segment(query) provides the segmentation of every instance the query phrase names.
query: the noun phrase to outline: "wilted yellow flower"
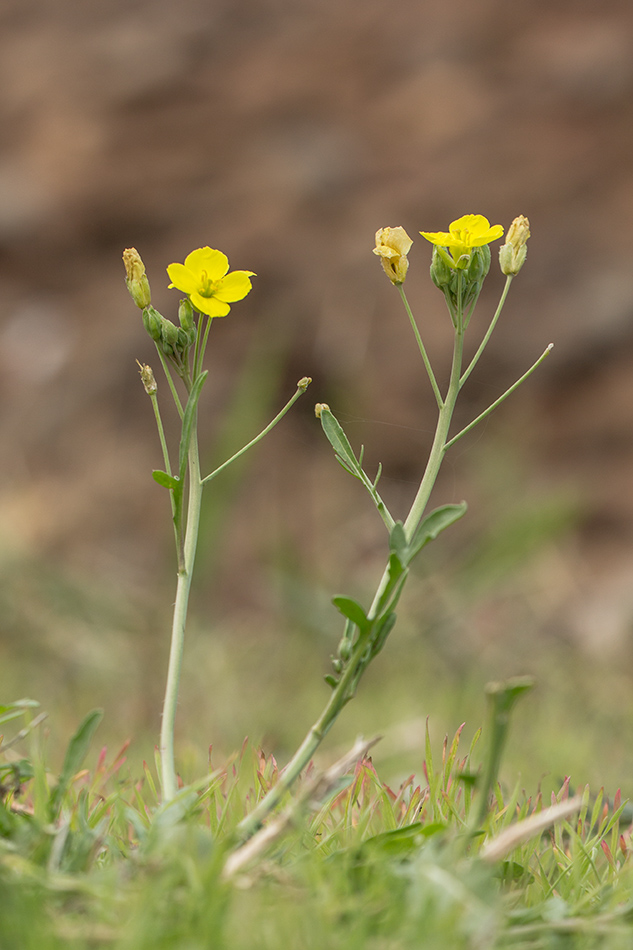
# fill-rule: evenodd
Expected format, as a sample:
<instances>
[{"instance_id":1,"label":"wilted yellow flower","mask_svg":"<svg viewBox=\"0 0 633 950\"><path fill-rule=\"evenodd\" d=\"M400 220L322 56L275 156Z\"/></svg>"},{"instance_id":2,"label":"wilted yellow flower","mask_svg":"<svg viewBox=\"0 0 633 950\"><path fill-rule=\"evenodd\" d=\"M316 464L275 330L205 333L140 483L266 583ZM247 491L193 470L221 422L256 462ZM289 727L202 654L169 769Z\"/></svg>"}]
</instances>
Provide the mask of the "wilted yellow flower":
<instances>
[{"instance_id":1,"label":"wilted yellow flower","mask_svg":"<svg viewBox=\"0 0 633 950\"><path fill-rule=\"evenodd\" d=\"M212 317L224 317L230 312L230 304L244 298L252 288L250 277L255 276L251 271L234 271L228 274L229 264L227 256L222 252L207 246L193 251L186 257L184 264L176 263L171 264L166 268L171 281L170 288L176 288L187 294L193 307L198 311Z\"/></svg>"},{"instance_id":2,"label":"wilted yellow flower","mask_svg":"<svg viewBox=\"0 0 633 950\"><path fill-rule=\"evenodd\" d=\"M129 248L124 250L123 255L123 260L126 272L126 284L129 292L136 305L142 310L151 303L151 295L149 282L145 272L145 267L141 258L138 252L135 248Z\"/></svg>"},{"instance_id":3,"label":"wilted yellow flower","mask_svg":"<svg viewBox=\"0 0 633 950\"><path fill-rule=\"evenodd\" d=\"M393 228L381 228L376 233L376 245L373 252L380 257L383 268L391 281L396 285L402 284L405 279L409 264L407 256L413 242L401 226Z\"/></svg>"},{"instance_id":4,"label":"wilted yellow flower","mask_svg":"<svg viewBox=\"0 0 633 950\"><path fill-rule=\"evenodd\" d=\"M449 232L419 232L430 242L435 245L446 248L451 251L453 263L461 267L467 266L471 250L476 247L481 247L490 243L503 235L503 227L499 225L491 226L487 218L481 215L468 214L461 217L452 222L449 226ZM468 258L459 265L459 260L464 257Z\"/></svg>"},{"instance_id":5,"label":"wilted yellow flower","mask_svg":"<svg viewBox=\"0 0 633 950\"><path fill-rule=\"evenodd\" d=\"M501 270L507 276L514 276L518 274L525 261L527 253L526 243L530 236L529 221L525 216L521 215L513 220L507 235L505 244L500 248L499 257Z\"/></svg>"}]
</instances>

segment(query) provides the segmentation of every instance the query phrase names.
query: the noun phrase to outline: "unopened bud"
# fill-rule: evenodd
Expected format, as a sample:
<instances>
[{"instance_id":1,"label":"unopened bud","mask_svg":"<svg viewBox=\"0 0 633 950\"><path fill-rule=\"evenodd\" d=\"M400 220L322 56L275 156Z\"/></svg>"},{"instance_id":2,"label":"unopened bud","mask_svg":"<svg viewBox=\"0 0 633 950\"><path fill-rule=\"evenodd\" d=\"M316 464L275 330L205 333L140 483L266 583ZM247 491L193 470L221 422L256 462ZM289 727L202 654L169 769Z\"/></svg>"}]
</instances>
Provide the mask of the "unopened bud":
<instances>
[{"instance_id":1,"label":"unopened bud","mask_svg":"<svg viewBox=\"0 0 633 950\"><path fill-rule=\"evenodd\" d=\"M443 289L451 284L455 272L446 260L447 256L445 251L443 255L438 248L434 246L432 254L432 260L430 270L430 275L432 280L436 287Z\"/></svg>"},{"instance_id":2,"label":"unopened bud","mask_svg":"<svg viewBox=\"0 0 633 950\"><path fill-rule=\"evenodd\" d=\"M151 295L149 282L145 272L145 267L140 256L135 248L129 248L124 250L123 255L123 260L126 272L126 285L131 296L135 304L142 310L151 304Z\"/></svg>"},{"instance_id":3,"label":"unopened bud","mask_svg":"<svg viewBox=\"0 0 633 950\"><path fill-rule=\"evenodd\" d=\"M178 317L180 325L185 331L189 331L194 327L193 312L193 308L188 298L185 298L180 301L178 312Z\"/></svg>"},{"instance_id":4,"label":"unopened bud","mask_svg":"<svg viewBox=\"0 0 633 950\"><path fill-rule=\"evenodd\" d=\"M306 376L299 380L297 384L297 388L303 392L305 392L312 381L312 378Z\"/></svg>"},{"instance_id":5,"label":"unopened bud","mask_svg":"<svg viewBox=\"0 0 633 950\"><path fill-rule=\"evenodd\" d=\"M162 319L161 330L162 342L171 348L170 352L178 346L178 329L172 322L165 318Z\"/></svg>"},{"instance_id":6,"label":"unopened bud","mask_svg":"<svg viewBox=\"0 0 633 950\"><path fill-rule=\"evenodd\" d=\"M148 395L154 395L157 391L157 386L152 369L149 365L140 363L137 359L140 374L145 390Z\"/></svg>"},{"instance_id":7,"label":"unopened bud","mask_svg":"<svg viewBox=\"0 0 633 950\"><path fill-rule=\"evenodd\" d=\"M525 216L519 215L512 223L508 232L506 243L501 246L499 253L500 266L503 274L507 276L514 276L518 274L526 259L527 249L526 243L530 236L529 221Z\"/></svg>"},{"instance_id":8,"label":"unopened bud","mask_svg":"<svg viewBox=\"0 0 633 950\"><path fill-rule=\"evenodd\" d=\"M407 256L413 242L401 226L393 228L382 228L375 233L376 245L372 252L381 258L381 263L386 274L394 285L399 285L404 282L409 264Z\"/></svg>"},{"instance_id":9,"label":"unopened bud","mask_svg":"<svg viewBox=\"0 0 633 950\"><path fill-rule=\"evenodd\" d=\"M329 411L330 408L328 404L322 403L317 403L315 406L315 416L320 419L322 414L323 410Z\"/></svg>"},{"instance_id":10,"label":"unopened bud","mask_svg":"<svg viewBox=\"0 0 633 950\"><path fill-rule=\"evenodd\" d=\"M143 309L142 316L144 326L149 335L156 342L160 342L162 335L162 327L163 319L162 315L151 306L148 306Z\"/></svg>"}]
</instances>

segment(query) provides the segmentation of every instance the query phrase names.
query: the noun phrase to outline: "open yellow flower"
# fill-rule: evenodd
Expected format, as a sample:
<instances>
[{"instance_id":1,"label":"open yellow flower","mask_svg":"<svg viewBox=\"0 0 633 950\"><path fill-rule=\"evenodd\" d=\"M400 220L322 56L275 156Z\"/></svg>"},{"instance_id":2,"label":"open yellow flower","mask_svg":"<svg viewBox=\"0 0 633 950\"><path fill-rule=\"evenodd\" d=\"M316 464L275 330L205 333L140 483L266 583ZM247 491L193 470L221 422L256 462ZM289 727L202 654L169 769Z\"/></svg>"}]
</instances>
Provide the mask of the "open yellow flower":
<instances>
[{"instance_id":1,"label":"open yellow flower","mask_svg":"<svg viewBox=\"0 0 633 950\"><path fill-rule=\"evenodd\" d=\"M420 232L425 238L433 244L450 250L454 264L457 265L460 258L464 256L469 257L472 249L486 245L497 239L503 235L503 227L499 225L491 226L487 218L481 215L468 214L461 217L450 224L448 232Z\"/></svg>"},{"instance_id":2,"label":"open yellow flower","mask_svg":"<svg viewBox=\"0 0 633 950\"><path fill-rule=\"evenodd\" d=\"M230 304L244 298L253 287L249 278L256 275L251 271L234 271L229 273L229 264L227 256L222 252L206 246L192 251L186 258L184 264L174 263L167 266L167 272L171 281L170 288L176 288L188 295L192 305L196 310L211 317L224 317L230 312Z\"/></svg>"}]
</instances>

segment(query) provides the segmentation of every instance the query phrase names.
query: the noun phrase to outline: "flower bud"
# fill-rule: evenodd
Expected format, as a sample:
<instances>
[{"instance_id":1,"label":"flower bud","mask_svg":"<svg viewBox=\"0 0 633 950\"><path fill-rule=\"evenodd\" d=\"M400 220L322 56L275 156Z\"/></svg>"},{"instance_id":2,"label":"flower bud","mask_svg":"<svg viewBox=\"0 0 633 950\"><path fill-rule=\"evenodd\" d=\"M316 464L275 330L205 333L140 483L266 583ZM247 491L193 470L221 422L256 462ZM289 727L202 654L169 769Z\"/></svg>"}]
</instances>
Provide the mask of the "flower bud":
<instances>
[{"instance_id":1,"label":"flower bud","mask_svg":"<svg viewBox=\"0 0 633 950\"><path fill-rule=\"evenodd\" d=\"M129 248L124 250L123 255L123 260L126 272L126 285L131 296L135 304L141 309L149 306L151 302L151 295L149 282L145 272L145 267L140 256L135 248Z\"/></svg>"},{"instance_id":2,"label":"flower bud","mask_svg":"<svg viewBox=\"0 0 633 950\"><path fill-rule=\"evenodd\" d=\"M430 275L432 280L436 287L443 289L451 284L454 274L453 268L448 264L446 252L441 253L438 247L433 247L432 260L430 270Z\"/></svg>"},{"instance_id":3,"label":"flower bud","mask_svg":"<svg viewBox=\"0 0 633 950\"><path fill-rule=\"evenodd\" d=\"M152 339L156 342L161 341L163 316L151 306L148 306L143 309L142 316L144 327Z\"/></svg>"},{"instance_id":4,"label":"flower bud","mask_svg":"<svg viewBox=\"0 0 633 950\"><path fill-rule=\"evenodd\" d=\"M491 253L488 245L487 245L472 248L470 262L464 272L464 281L462 293L462 306L467 306L471 301L477 297L480 292L484 280L489 271L491 262Z\"/></svg>"},{"instance_id":5,"label":"flower bud","mask_svg":"<svg viewBox=\"0 0 633 950\"><path fill-rule=\"evenodd\" d=\"M172 322L165 318L162 318L161 332L162 342L164 347L166 346L170 348L169 352L170 352L178 347L179 339L178 334L179 330Z\"/></svg>"},{"instance_id":6,"label":"flower bud","mask_svg":"<svg viewBox=\"0 0 633 950\"><path fill-rule=\"evenodd\" d=\"M381 258L381 263L386 274L394 285L399 285L404 282L409 264L407 255L413 243L404 229L400 226L393 228L381 228L376 233L376 246L372 251Z\"/></svg>"},{"instance_id":7,"label":"flower bud","mask_svg":"<svg viewBox=\"0 0 633 950\"><path fill-rule=\"evenodd\" d=\"M525 261L527 253L526 243L530 236L529 223L528 218L520 214L512 223L508 232L506 243L501 246L499 253L500 266L503 274L507 276L514 276L518 274Z\"/></svg>"},{"instance_id":8,"label":"flower bud","mask_svg":"<svg viewBox=\"0 0 633 950\"><path fill-rule=\"evenodd\" d=\"M194 327L193 312L193 308L188 298L185 298L180 301L178 312L178 317L180 325L185 331L189 331Z\"/></svg>"}]
</instances>

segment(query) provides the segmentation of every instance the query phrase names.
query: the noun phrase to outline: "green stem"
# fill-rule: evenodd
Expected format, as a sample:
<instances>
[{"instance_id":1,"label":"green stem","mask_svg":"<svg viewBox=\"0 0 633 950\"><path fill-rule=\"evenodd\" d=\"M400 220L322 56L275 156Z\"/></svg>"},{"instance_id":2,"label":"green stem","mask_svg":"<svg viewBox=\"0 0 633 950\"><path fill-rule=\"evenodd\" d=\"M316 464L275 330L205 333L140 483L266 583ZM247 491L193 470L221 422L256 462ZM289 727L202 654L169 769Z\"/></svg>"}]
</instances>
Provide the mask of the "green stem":
<instances>
[{"instance_id":1,"label":"green stem","mask_svg":"<svg viewBox=\"0 0 633 950\"><path fill-rule=\"evenodd\" d=\"M177 780L174 757L174 734L177 703L182 664L186 618L198 535L202 494L196 424L195 420L188 452L189 488L186 528L183 550L183 566L179 569L173 619L167 681L163 709L160 743L160 752L163 802L171 801L177 791Z\"/></svg>"},{"instance_id":2,"label":"green stem","mask_svg":"<svg viewBox=\"0 0 633 950\"><path fill-rule=\"evenodd\" d=\"M178 412L181 419L183 418L184 412L175 384L171 375L167 361L158 344L156 344L156 348L173 398Z\"/></svg>"},{"instance_id":3,"label":"green stem","mask_svg":"<svg viewBox=\"0 0 633 950\"><path fill-rule=\"evenodd\" d=\"M510 387L484 411L478 416L468 425L454 436L445 444L444 449L446 451L460 439L488 416L531 375L549 354L554 344L549 344L547 348L529 369Z\"/></svg>"},{"instance_id":4,"label":"green stem","mask_svg":"<svg viewBox=\"0 0 633 950\"><path fill-rule=\"evenodd\" d=\"M308 763L337 718L341 710L350 698L349 689L367 645L365 637L360 637L355 646L351 657L320 716L312 726L297 751L284 769L277 782L253 811L237 826L238 833L245 838L252 835L261 825L268 814L274 809ZM451 376L446 399L441 405L434 442L421 484L404 527L407 537L411 538L422 516L444 455L446 438L459 389L459 381L463 348L463 333L456 331ZM370 620L375 618L377 608L389 579L388 569L386 569L379 584L371 607L367 615Z\"/></svg>"},{"instance_id":5,"label":"green stem","mask_svg":"<svg viewBox=\"0 0 633 950\"><path fill-rule=\"evenodd\" d=\"M460 383L460 387L462 387L479 360L495 328L497 322L501 314L512 280L512 275L508 275L506 281L497 309L493 317L486 333L480 345L470 363L461 378Z\"/></svg>"},{"instance_id":6,"label":"green stem","mask_svg":"<svg viewBox=\"0 0 633 950\"><path fill-rule=\"evenodd\" d=\"M407 313L429 378L436 400L438 407L441 409L443 405L443 401L436 379L414 317L412 312L402 284L397 285Z\"/></svg>"},{"instance_id":7,"label":"green stem","mask_svg":"<svg viewBox=\"0 0 633 950\"><path fill-rule=\"evenodd\" d=\"M275 784L251 813L238 824L237 832L240 837L247 838L256 832L266 817L278 804L306 766L338 717L341 710L349 699L348 690L357 670L357 666L366 648L366 638L361 638L356 644L349 662L321 714L312 726L292 758L283 770Z\"/></svg>"},{"instance_id":8,"label":"green stem","mask_svg":"<svg viewBox=\"0 0 633 950\"><path fill-rule=\"evenodd\" d=\"M262 439L272 430L288 411L296 401L306 390L311 381L310 377L305 377L298 382L296 392L282 409L266 427L253 439L211 473L201 480L201 484L204 485L208 483Z\"/></svg>"},{"instance_id":9,"label":"green stem","mask_svg":"<svg viewBox=\"0 0 633 950\"><path fill-rule=\"evenodd\" d=\"M439 472L446 450L446 441L460 387L460 378L463 350L463 333L457 328L455 335L451 373L449 386L444 403L440 409L436 430L427 465L418 490L408 515L404 523L405 534L408 540L412 538L428 504L429 498ZM456 322L461 326L461 318Z\"/></svg>"},{"instance_id":10,"label":"green stem","mask_svg":"<svg viewBox=\"0 0 633 950\"><path fill-rule=\"evenodd\" d=\"M159 407L156 392L152 392L150 396L156 420L159 437L164 460L165 470L169 476L172 474L170 459ZM180 540L178 536L178 530L174 521L174 528L176 547L178 554L180 551ZM172 492L169 492L172 511L172 517L175 513L175 505Z\"/></svg>"}]
</instances>

